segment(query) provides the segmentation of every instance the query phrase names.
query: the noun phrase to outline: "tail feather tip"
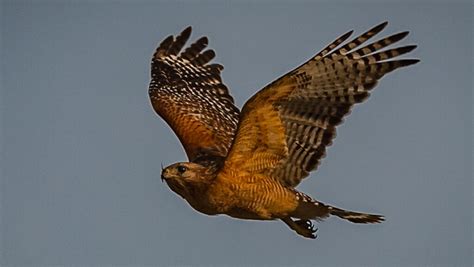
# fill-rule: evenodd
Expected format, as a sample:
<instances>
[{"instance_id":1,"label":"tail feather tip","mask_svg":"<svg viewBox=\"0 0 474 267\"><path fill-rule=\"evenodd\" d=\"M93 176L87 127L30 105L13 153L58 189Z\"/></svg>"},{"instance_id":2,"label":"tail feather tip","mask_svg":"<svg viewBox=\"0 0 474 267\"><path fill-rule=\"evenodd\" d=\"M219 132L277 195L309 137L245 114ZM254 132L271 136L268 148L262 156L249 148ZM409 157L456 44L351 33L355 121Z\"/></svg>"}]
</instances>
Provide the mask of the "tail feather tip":
<instances>
[{"instance_id":1,"label":"tail feather tip","mask_svg":"<svg viewBox=\"0 0 474 267\"><path fill-rule=\"evenodd\" d=\"M354 223L380 223L384 221L385 221L385 217L382 215L371 214L361 213L343 210L335 208L332 208L330 214L334 215Z\"/></svg>"}]
</instances>

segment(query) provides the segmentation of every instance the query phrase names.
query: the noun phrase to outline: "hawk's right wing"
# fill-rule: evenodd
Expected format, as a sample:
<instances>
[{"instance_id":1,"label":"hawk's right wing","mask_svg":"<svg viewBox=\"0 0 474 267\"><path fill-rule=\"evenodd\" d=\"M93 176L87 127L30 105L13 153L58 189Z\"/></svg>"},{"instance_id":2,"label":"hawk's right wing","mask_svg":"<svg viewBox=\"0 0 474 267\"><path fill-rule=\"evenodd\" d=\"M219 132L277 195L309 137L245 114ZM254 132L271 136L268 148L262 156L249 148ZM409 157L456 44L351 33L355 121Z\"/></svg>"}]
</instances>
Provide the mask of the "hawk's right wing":
<instances>
[{"instance_id":1,"label":"hawk's right wing","mask_svg":"<svg viewBox=\"0 0 474 267\"><path fill-rule=\"evenodd\" d=\"M409 59L392 59L414 49L414 45L400 47L381 51L384 48L404 38L408 32L399 33L374 42L364 47L359 46L383 29L387 23L382 23L343 45L339 46L351 35L352 31L343 35L329 45L309 61L267 86L256 94L247 102L242 110L240 123L236 138L225 163L225 168L255 174L270 176L288 186L294 187L315 168L325 154L326 147L331 144L336 132L336 126L342 122L343 118L350 110L354 104L362 102L369 96L369 92L383 75L398 68L416 63L419 60Z\"/></svg>"},{"instance_id":2,"label":"hawk's right wing","mask_svg":"<svg viewBox=\"0 0 474 267\"><path fill-rule=\"evenodd\" d=\"M210 157L225 157L232 143L238 123L239 111L235 106L226 86L221 81L220 73L223 68L220 64L207 64L215 57L213 49L202 52L208 43L207 37L202 37L182 52L181 50L190 36L192 27L188 27L177 37L170 36L161 43L153 56L151 74L152 78L149 88L149 96L154 109L170 126L178 136L185 149L190 161L195 161L199 159Z\"/></svg>"}]
</instances>

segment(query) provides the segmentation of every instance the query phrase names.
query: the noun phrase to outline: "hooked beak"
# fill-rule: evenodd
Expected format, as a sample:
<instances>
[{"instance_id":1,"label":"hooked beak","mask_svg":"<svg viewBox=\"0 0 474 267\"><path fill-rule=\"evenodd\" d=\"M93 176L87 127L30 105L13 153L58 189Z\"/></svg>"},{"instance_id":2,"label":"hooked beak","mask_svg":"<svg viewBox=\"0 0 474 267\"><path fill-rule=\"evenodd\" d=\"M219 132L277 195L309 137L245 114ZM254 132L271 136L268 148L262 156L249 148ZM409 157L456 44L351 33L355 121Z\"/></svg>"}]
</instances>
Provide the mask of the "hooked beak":
<instances>
[{"instance_id":1,"label":"hooked beak","mask_svg":"<svg viewBox=\"0 0 474 267\"><path fill-rule=\"evenodd\" d=\"M164 169L162 161L161 164L161 172L162 170L161 175L161 181L163 182L165 178L164 177L163 173Z\"/></svg>"}]
</instances>

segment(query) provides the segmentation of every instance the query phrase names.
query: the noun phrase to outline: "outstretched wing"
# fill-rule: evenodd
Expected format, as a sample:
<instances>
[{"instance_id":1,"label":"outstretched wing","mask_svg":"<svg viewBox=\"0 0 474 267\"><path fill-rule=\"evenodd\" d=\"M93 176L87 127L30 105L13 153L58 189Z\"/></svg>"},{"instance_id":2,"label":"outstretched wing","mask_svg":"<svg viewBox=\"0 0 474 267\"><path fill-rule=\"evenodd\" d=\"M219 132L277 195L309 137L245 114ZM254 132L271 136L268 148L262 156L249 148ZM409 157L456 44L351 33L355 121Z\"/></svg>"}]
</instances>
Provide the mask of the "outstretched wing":
<instances>
[{"instance_id":1,"label":"outstretched wing","mask_svg":"<svg viewBox=\"0 0 474 267\"><path fill-rule=\"evenodd\" d=\"M191 33L191 27L187 27L178 37L169 36L160 44L153 56L151 67L151 81L149 87L149 95L154 110L167 122L177 135L184 147L190 161L194 161L208 157L225 157L232 143L238 123L239 111L235 106L227 88L222 82L220 73L223 68L220 64L208 64L215 56L214 50L203 51L208 43L207 37L202 37L182 52L181 51Z\"/></svg>"},{"instance_id":2,"label":"outstretched wing","mask_svg":"<svg viewBox=\"0 0 474 267\"><path fill-rule=\"evenodd\" d=\"M380 50L404 38L409 32L395 34L362 47L363 43L382 30L388 24L384 22L345 44L340 46L351 35L352 30L338 38L314 57L293 71L280 78L260 91L247 102L242 110L241 119L235 142L225 162L225 167L253 173L268 175L291 187L295 186L312 171L316 168L336 134L335 127L342 122L344 116L349 113L352 106L365 100L379 79L387 73L401 67L410 65L419 61L412 59L392 59L395 57L413 50L416 46L410 45L382 51Z\"/></svg>"}]
</instances>

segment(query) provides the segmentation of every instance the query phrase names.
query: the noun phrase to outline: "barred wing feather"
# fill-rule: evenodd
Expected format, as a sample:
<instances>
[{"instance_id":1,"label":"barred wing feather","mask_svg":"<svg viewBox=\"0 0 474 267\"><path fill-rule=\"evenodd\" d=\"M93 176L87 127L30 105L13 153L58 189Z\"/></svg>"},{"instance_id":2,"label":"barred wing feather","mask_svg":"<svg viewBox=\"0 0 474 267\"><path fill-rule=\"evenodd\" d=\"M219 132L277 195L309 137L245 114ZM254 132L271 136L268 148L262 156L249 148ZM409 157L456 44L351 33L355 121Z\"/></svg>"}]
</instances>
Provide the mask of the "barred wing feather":
<instances>
[{"instance_id":1,"label":"barred wing feather","mask_svg":"<svg viewBox=\"0 0 474 267\"><path fill-rule=\"evenodd\" d=\"M225 163L226 168L238 168L244 171L269 175L288 187L294 187L311 171L316 169L336 134L336 127L350 111L354 104L363 102L369 95L370 91L384 75L396 69L417 63L417 59L393 59L398 56L412 51L417 46L411 45L384 50L382 49L404 38L409 32L404 32L392 35L364 46L361 45L384 29L387 23L385 22L376 26L352 40L343 44L351 35L352 31L341 36L304 64L262 89L247 102L242 110L241 119L235 141Z\"/></svg>"},{"instance_id":2,"label":"barred wing feather","mask_svg":"<svg viewBox=\"0 0 474 267\"><path fill-rule=\"evenodd\" d=\"M169 36L161 43L153 56L151 73L152 77L149 88L149 96L154 109L170 126L174 130L184 147L190 161L198 161L210 157L225 157L232 143L237 127L239 116L239 110L235 106L227 88L222 82L220 73L223 68L220 64L208 64L216 56L213 50L204 50L208 43L207 37L202 37L183 51L182 50L191 33L191 27L187 27L178 37Z\"/></svg>"}]
</instances>

